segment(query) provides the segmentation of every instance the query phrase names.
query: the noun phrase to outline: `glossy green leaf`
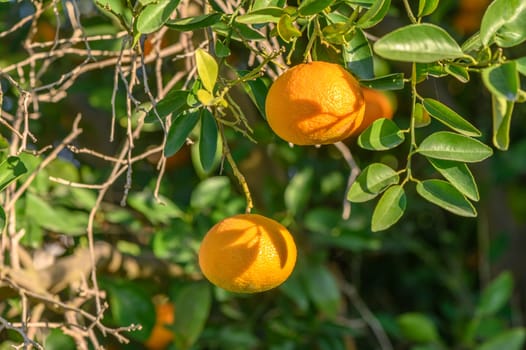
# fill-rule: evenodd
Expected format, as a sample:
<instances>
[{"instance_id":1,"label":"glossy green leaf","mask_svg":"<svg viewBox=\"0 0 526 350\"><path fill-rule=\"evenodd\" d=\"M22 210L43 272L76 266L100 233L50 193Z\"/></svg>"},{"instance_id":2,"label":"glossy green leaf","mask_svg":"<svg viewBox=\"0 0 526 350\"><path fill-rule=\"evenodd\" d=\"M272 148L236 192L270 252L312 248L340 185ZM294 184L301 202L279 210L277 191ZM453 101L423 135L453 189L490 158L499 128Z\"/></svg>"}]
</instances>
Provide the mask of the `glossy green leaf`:
<instances>
[{"instance_id":1,"label":"glossy green leaf","mask_svg":"<svg viewBox=\"0 0 526 350\"><path fill-rule=\"evenodd\" d=\"M394 73L370 79L361 79L360 84L367 87L379 90L400 90L404 88L405 81L403 73Z\"/></svg>"},{"instance_id":2,"label":"glossy green leaf","mask_svg":"<svg viewBox=\"0 0 526 350\"><path fill-rule=\"evenodd\" d=\"M211 13L207 14L183 18L179 18L172 20L166 22L166 26L174 30L181 31L192 31L210 26L219 21L223 14L217 13Z\"/></svg>"},{"instance_id":3,"label":"glossy green leaf","mask_svg":"<svg viewBox=\"0 0 526 350\"><path fill-rule=\"evenodd\" d=\"M493 152L491 148L483 143L473 138L455 133L442 131L434 133L425 138L416 150L416 151L425 156L433 158L465 162L479 162L491 156Z\"/></svg>"},{"instance_id":4,"label":"glossy green leaf","mask_svg":"<svg viewBox=\"0 0 526 350\"><path fill-rule=\"evenodd\" d=\"M278 23L280 18L284 13L284 9L277 7L268 7L264 8L261 8L247 13L235 18L238 23L251 24L274 23Z\"/></svg>"},{"instance_id":5,"label":"glossy green leaf","mask_svg":"<svg viewBox=\"0 0 526 350\"><path fill-rule=\"evenodd\" d=\"M277 30L279 35L283 41L288 42L297 37L301 36L301 32L294 26L294 22L291 16L285 13L280 18L277 25Z\"/></svg>"},{"instance_id":6,"label":"glossy green leaf","mask_svg":"<svg viewBox=\"0 0 526 350\"><path fill-rule=\"evenodd\" d=\"M341 45L347 43L347 39L345 36L349 33L353 26L352 22L346 21L348 22L338 22L330 24L324 27L322 31L323 40L329 43L336 45ZM346 45L347 47L350 45Z\"/></svg>"},{"instance_id":7,"label":"glossy green leaf","mask_svg":"<svg viewBox=\"0 0 526 350\"><path fill-rule=\"evenodd\" d=\"M449 64L445 66L445 70L448 74L452 76L462 83L466 83L469 82L470 78L468 69L466 67L459 65L451 64Z\"/></svg>"},{"instance_id":8,"label":"glossy green leaf","mask_svg":"<svg viewBox=\"0 0 526 350\"><path fill-rule=\"evenodd\" d=\"M476 201L480 200L478 188L472 173L465 163L438 159L428 158L429 161L436 170L447 180L464 195L470 199Z\"/></svg>"},{"instance_id":9,"label":"glossy green leaf","mask_svg":"<svg viewBox=\"0 0 526 350\"><path fill-rule=\"evenodd\" d=\"M439 338L438 332L433 322L424 314L413 312L407 313L398 316L396 320L403 337L411 342L420 343L429 343L437 341Z\"/></svg>"},{"instance_id":10,"label":"glossy green leaf","mask_svg":"<svg viewBox=\"0 0 526 350\"><path fill-rule=\"evenodd\" d=\"M328 268L319 264L309 263L303 272L304 280L307 290L309 296L319 311L330 318L335 318L339 312L341 300L340 290L336 279Z\"/></svg>"},{"instance_id":11,"label":"glossy green leaf","mask_svg":"<svg viewBox=\"0 0 526 350\"><path fill-rule=\"evenodd\" d=\"M418 16L420 17L427 16L433 13L436 9L439 3L439 0L420 0L419 3L418 12Z\"/></svg>"},{"instance_id":12,"label":"glossy green leaf","mask_svg":"<svg viewBox=\"0 0 526 350\"><path fill-rule=\"evenodd\" d=\"M448 182L441 180L431 179L433 180L426 180L418 183L416 187L418 194L428 201L449 211L457 215L467 217L476 217L477 213L476 210L470 201L465 198L463 194L458 191L455 187Z\"/></svg>"},{"instance_id":13,"label":"glossy green leaf","mask_svg":"<svg viewBox=\"0 0 526 350\"><path fill-rule=\"evenodd\" d=\"M190 92L185 90L182 90L174 88L167 93L162 100L159 101L154 109L150 109L148 116L145 118L145 122L153 122L157 120L157 113L162 120L168 115L172 113L175 117L183 112L190 107L187 103L187 99Z\"/></svg>"},{"instance_id":14,"label":"glossy green leaf","mask_svg":"<svg viewBox=\"0 0 526 350\"><path fill-rule=\"evenodd\" d=\"M218 76L218 65L213 56L212 56L206 51L200 48L195 51L197 70L198 74L205 89L211 93L213 93L214 89Z\"/></svg>"},{"instance_id":15,"label":"glossy green leaf","mask_svg":"<svg viewBox=\"0 0 526 350\"><path fill-rule=\"evenodd\" d=\"M17 179L28 171L26 167L20 158L14 156L10 156L2 162L0 164L0 191L4 190L8 185Z\"/></svg>"},{"instance_id":16,"label":"glossy green leaf","mask_svg":"<svg viewBox=\"0 0 526 350\"><path fill-rule=\"evenodd\" d=\"M356 24L361 28L365 28L364 29L372 27L379 23L385 16L389 10L391 2L391 0L376 0L369 8L359 19Z\"/></svg>"},{"instance_id":17,"label":"glossy green leaf","mask_svg":"<svg viewBox=\"0 0 526 350\"><path fill-rule=\"evenodd\" d=\"M365 168L356 179L348 192L347 199L352 202L365 202L375 197L391 185L398 184L399 180L399 175L393 169L386 165L381 163L373 163Z\"/></svg>"},{"instance_id":18,"label":"glossy green leaf","mask_svg":"<svg viewBox=\"0 0 526 350\"><path fill-rule=\"evenodd\" d=\"M162 27L176 8L180 1L181 0L162 0L158 2L150 4L144 8L138 16L136 25L138 33L147 34L156 31Z\"/></svg>"},{"instance_id":19,"label":"glossy green leaf","mask_svg":"<svg viewBox=\"0 0 526 350\"><path fill-rule=\"evenodd\" d=\"M264 77L259 77L254 80L247 81L244 85L245 90L259 111L262 117L266 118L265 102L269 87L271 82L268 78Z\"/></svg>"},{"instance_id":20,"label":"glossy green leaf","mask_svg":"<svg viewBox=\"0 0 526 350\"><path fill-rule=\"evenodd\" d=\"M493 132L493 136L492 140L495 147L503 151L508 149L510 140L510 130L512 115L515 103L504 98L496 95L492 95L492 110Z\"/></svg>"},{"instance_id":21,"label":"glossy green leaf","mask_svg":"<svg viewBox=\"0 0 526 350\"><path fill-rule=\"evenodd\" d=\"M298 8L298 11L300 15L305 16L309 16L317 14L333 4L336 0L302 0Z\"/></svg>"},{"instance_id":22,"label":"glossy green leaf","mask_svg":"<svg viewBox=\"0 0 526 350\"><path fill-rule=\"evenodd\" d=\"M206 108L201 115L201 126L199 144L199 151L201 163L204 171L207 172L212 168L215 162L215 158L217 149L218 129L216 121L214 117L211 112Z\"/></svg>"},{"instance_id":23,"label":"glossy green leaf","mask_svg":"<svg viewBox=\"0 0 526 350\"><path fill-rule=\"evenodd\" d=\"M360 79L370 79L374 78L374 72L372 52L369 42L361 29L357 28L356 29L350 41L343 45L342 52L344 62L349 70Z\"/></svg>"},{"instance_id":24,"label":"glossy green leaf","mask_svg":"<svg viewBox=\"0 0 526 350\"><path fill-rule=\"evenodd\" d=\"M516 68L519 73L525 76L526 76L526 56L524 57L522 57L515 60Z\"/></svg>"},{"instance_id":25,"label":"glossy green leaf","mask_svg":"<svg viewBox=\"0 0 526 350\"><path fill-rule=\"evenodd\" d=\"M395 224L402 217L406 207L406 196L403 187L399 185L395 185L388 188L380 198L373 212L371 224L371 230L374 232L385 230Z\"/></svg>"},{"instance_id":26,"label":"glossy green leaf","mask_svg":"<svg viewBox=\"0 0 526 350\"><path fill-rule=\"evenodd\" d=\"M481 136L482 133L474 126L457 113L450 108L439 101L429 98L425 98L423 101L423 105L426 111L434 118L450 128L464 135L469 136Z\"/></svg>"},{"instance_id":27,"label":"glossy green leaf","mask_svg":"<svg viewBox=\"0 0 526 350\"><path fill-rule=\"evenodd\" d=\"M174 332L174 342L178 349L190 349L197 340L199 336L202 332L209 316L212 302L212 297L210 288L208 284L203 282L195 282L181 288L173 299L178 317L175 317L175 322L171 328Z\"/></svg>"},{"instance_id":28,"label":"glossy green leaf","mask_svg":"<svg viewBox=\"0 0 526 350\"><path fill-rule=\"evenodd\" d=\"M393 121L385 118L381 118L372 123L366 130L362 132L358 139L359 146L365 149L372 150L384 150L391 149L402 143L405 139L404 134Z\"/></svg>"},{"instance_id":29,"label":"glossy green leaf","mask_svg":"<svg viewBox=\"0 0 526 350\"><path fill-rule=\"evenodd\" d=\"M482 70L482 79L487 89L493 94L505 98L510 101L516 101L518 95L518 91L520 86L519 75L517 70L515 61L510 61L499 65L486 68Z\"/></svg>"},{"instance_id":30,"label":"glossy green leaf","mask_svg":"<svg viewBox=\"0 0 526 350\"><path fill-rule=\"evenodd\" d=\"M464 55L461 49L454 39L441 27L427 23L408 25L390 32L379 39L373 46L374 51L379 55L387 59L396 61L417 62L425 63L448 59L460 58Z\"/></svg>"},{"instance_id":31,"label":"glossy green leaf","mask_svg":"<svg viewBox=\"0 0 526 350\"><path fill-rule=\"evenodd\" d=\"M480 29L480 40L484 46L488 46L494 42L501 47L511 47L519 44L526 40L526 2L522 0L494 0L488 7L482 19Z\"/></svg>"},{"instance_id":32,"label":"glossy green leaf","mask_svg":"<svg viewBox=\"0 0 526 350\"><path fill-rule=\"evenodd\" d=\"M181 147L185 144L186 140L197 123L199 121L200 111L195 111L188 113L183 113L176 117L171 126L168 132L167 138L165 146L164 151L165 156L169 157L176 153Z\"/></svg>"},{"instance_id":33,"label":"glossy green leaf","mask_svg":"<svg viewBox=\"0 0 526 350\"><path fill-rule=\"evenodd\" d=\"M294 215L298 214L301 211L305 208L310 198L312 192L312 188L314 177L314 173L312 168L306 168L299 172L294 175L285 189L284 196L284 200L286 208Z\"/></svg>"},{"instance_id":34,"label":"glossy green leaf","mask_svg":"<svg viewBox=\"0 0 526 350\"><path fill-rule=\"evenodd\" d=\"M482 291L476 310L476 314L479 316L488 316L496 313L509 303L512 295L514 282L512 274L508 271L503 272L487 286Z\"/></svg>"},{"instance_id":35,"label":"glossy green leaf","mask_svg":"<svg viewBox=\"0 0 526 350\"><path fill-rule=\"evenodd\" d=\"M477 350L519 350L523 349L526 339L526 330L523 328L517 328L503 332L487 341L480 346L475 349Z\"/></svg>"},{"instance_id":36,"label":"glossy green leaf","mask_svg":"<svg viewBox=\"0 0 526 350\"><path fill-rule=\"evenodd\" d=\"M438 78L442 77L447 76L448 73L446 72L444 64L437 62L430 63L416 63L416 76L417 82L422 82L428 78L429 76Z\"/></svg>"}]
</instances>

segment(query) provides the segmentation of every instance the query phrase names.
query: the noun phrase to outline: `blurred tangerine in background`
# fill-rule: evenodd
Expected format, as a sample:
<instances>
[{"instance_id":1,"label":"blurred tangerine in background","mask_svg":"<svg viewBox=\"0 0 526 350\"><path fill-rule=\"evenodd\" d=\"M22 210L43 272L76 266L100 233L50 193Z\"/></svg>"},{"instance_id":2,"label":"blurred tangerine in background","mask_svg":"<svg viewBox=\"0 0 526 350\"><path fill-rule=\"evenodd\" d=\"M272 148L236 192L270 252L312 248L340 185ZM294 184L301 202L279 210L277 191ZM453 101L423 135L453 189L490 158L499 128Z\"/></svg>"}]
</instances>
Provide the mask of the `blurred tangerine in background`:
<instances>
[{"instance_id":1,"label":"blurred tangerine in background","mask_svg":"<svg viewBox=\"0 0 526 350\"><path fill-rule=\"evenodd\" d=\"M453 20L453 26L460 34L465 35L469 35L475 32L480 28L480 24L485 11L489 4L491 0L460 0L459 2L458 11Z\"/></svg>"},{"instance_id":2,"label":"blurred tangerine in background","mask_svg":"<svg viewBox=\"0 0 526 350\"><path fill-rule=\"evenodd\" d=\"M362 132L376 120L382 118L392 119L396 108L396 101L395 97L389 94L389 92L363 87L362 90L365 102L365 109L363 121L356 131L356 136Z\"/></svg>"},{"instance_id":3,"label":"blurred tangerine in background","mask_svg":"<svg viewBox=\"0 0 526 350\"><path fill-rule=\"evenodd\" d=\"M175 320L175 305L169 302L164 302L156 305L156 322L152 331L149 337L144 344L147 349L152 350L162 350L167 348L169 344L173 341L174 335L172 331L166 327L174 324Z\"/></svg>"}]
</instances>

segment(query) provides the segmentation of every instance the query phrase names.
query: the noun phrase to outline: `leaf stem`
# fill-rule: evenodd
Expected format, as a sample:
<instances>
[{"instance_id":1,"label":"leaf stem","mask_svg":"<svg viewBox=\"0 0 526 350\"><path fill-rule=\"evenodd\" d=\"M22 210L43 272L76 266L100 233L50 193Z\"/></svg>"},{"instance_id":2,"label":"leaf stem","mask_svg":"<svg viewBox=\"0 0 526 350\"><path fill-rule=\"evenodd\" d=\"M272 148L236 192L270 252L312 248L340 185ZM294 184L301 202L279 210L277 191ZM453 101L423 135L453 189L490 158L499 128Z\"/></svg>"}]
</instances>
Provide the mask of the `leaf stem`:
<instances>
[{"instance_id":1,"label":"leaf stem","mask_svg":"<svg viewBox=\"0 0 526 350\"><path fill-rule=\"evenodd\" d=\"M418 21L416 17L414 15L411 8L409 3L408 0L403 0L404 5L409 18L412 23L414 24L418 23Z\"/></svg>"}]
</instances>

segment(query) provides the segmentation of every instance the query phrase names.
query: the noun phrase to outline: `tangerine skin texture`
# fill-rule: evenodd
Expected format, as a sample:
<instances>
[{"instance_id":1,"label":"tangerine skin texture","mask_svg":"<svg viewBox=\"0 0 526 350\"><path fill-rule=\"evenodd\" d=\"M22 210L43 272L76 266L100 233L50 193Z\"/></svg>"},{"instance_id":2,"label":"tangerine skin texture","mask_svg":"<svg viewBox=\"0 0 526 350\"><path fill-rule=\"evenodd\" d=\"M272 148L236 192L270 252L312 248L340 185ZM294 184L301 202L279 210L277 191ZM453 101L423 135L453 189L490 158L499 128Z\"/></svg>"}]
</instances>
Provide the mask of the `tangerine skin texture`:
<instances>
[{"instance_id":1,"label":"tangerine skin texture","mask_svg":"<svg viewBox=\"0 0 526 350\"><path fill-rule=\"evenodd\" d=\"M278 136L287 141L299 145L307 145L330 144L343 140L353 134L362 122L365 108L364 98L358 81L346 70L338 64L320 61L300 64L288 70L276 79L269 89L265 103L267 120L271 128Z\"/></svg>"},{"instance_id":2,"label":"tangerine skin texture","mask_svg":"<svg viewBox=\"0 0 526 350\"><path fill-rule=\"evenodd\" d=\"M276 287L285 281L293 271L297 256L297 250L292 236L286 228L272 219L256 214L240 214L225 219L213 226L204 237L199 250L199 264L204 275L210 282L228 291L239 293L253 293L262 292Z\"/></svg>"}]
</instances>

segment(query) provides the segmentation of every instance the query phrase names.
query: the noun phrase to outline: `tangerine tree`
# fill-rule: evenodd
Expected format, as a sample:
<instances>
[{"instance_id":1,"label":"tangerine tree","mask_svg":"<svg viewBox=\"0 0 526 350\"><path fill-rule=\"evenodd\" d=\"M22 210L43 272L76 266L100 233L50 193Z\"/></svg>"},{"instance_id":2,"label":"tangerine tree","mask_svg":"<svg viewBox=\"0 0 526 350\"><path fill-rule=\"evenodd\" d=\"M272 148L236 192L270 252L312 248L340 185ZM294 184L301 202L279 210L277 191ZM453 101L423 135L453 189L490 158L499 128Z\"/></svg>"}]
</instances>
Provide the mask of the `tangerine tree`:
<instances>
[{"instance_id":1,"label":"tangerine tree","mask_svg":"<svg viewBox=\"0 0 526 350\"><path fill-rule=\"evenodd\" d=\"M522 238L518 233L524 229L525 122L526 2L519 0L468 1L438 0L209 0L0 0L0 273L0 348L91 349L151 348L162 349L521 349L525 343Z\"/></svg>"}]
</instances>

